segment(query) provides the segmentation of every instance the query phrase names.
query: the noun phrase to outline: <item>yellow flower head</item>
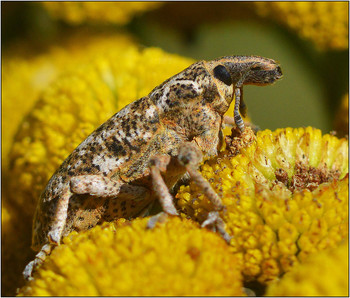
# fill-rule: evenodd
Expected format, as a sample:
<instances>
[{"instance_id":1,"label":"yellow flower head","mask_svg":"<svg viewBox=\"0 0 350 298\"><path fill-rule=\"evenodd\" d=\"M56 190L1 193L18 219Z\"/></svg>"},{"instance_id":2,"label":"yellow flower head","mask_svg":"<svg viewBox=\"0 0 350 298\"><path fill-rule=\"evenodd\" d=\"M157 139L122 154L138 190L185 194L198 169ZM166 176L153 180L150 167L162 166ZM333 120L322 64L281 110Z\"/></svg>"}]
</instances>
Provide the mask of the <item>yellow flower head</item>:
<instances>
[{"instance_id":1,"label":"yellow flower head","mask_svg":"<svg viewBox=\"0 0 350 298\"><path fill-rule=\"evenodd\" d=\"M307 259L304 264L298 265L289 272L278 282L271 284L267 290L267 296L343 296L349 296L349 261L348 254L349 248L347 243L343 243L339 247L319 252Z\"/></svg>"},{"instance_id":2,"label":"yellow flower head","mask_svg":"<svg viewBox=\"0 0 350 298\"><path fill-rule=\"evenodd\" d=\"M47 88L40 99L24 121L17 134L10 157L11 166L10 173L10 192L12 197L27 214L33 214L37 199L50 177L67 156L95 129L120 109L130 102L148 94L152 89L163 81L191 64L192 60L169 54L157 48L151 48L140 51L136 46L104 49L96 53L96 57L88 64L77 67L74 71L66 73Z\"/></svg>"},{"instance_id":3,"label":"yellow flower head","mask_svg":"<svg viewBox=\"0 0 350 298\"><path fill-rule=\"evenodd\" d=\"M234 251L243 255L244 265L243 272L247 279L257 279L263 283L273 280L317 250L335 246L348 235L348 141L329 135L322 135L320 130L308 127L296 129L279 129L274 132L267 130L259 132L256 139L251 146L241 149L241 153L234 157L225 156L225 151L216 159L206 162L201 168L201 172L221 197L227 210L223 215L228 233L233 236L231 243ZM188 186L182 186L177 195L177 204L186 215L203 223L213 206L192 181Z\"/></svg>"},{"instance_id":4,"label":"yellow flower head","mask_svg":"<svg viewBox=\"0 0 350 298\"><path fill-rule=\"evenodd\" d=\"M64 239L64 243L55 249L35 275L33 280L20 290L20 295L79 296L156 296L169 295L173 296L194 295L198 296L211 295L243 295L239 261L230 251L230 247L217 235L205 229L201 229L199 225L189 220L184 220L177 217L169 219L152 230L146 229L148 218L135 220L131 223L120 220L116 223L109 223L78 234L74 232Z\"/></svg>"},{"instance_id":5,"label":"yellow flower head","mask_svg":"<svg viewBox=\"0 0 350 298\"><path fill-rule=\"evenodd\" d=\"M28 41L13 42L4 49L2 62L2 122L3 128L2 133L2 155L3 169L6 169L9 159L8 154L12 145L14 136L23 118L32 108L45 88L56 79L61 72L76 68L80 64L89 62L99 52L101 56L107 49L112 48L121 50L135 44L130 36L126 34L94 33L91 30L88 32L81 30L78 32L72 32L63 34L61 44L49 44L45 50L37 52L37 46Z\"/></svg>"},{"instance_id":6,"label":"yellow flower head","mask_svg":"<svg viewBox=\"0 0 350 298\"><path fill-rule=\"evenodd\" d=\"M322 2L318 1L313 2L309 1L299 2L291 2L277 1L275 2L257 2L255 3L257 11L261 16L273 18L286 25L290 28L295 31L303 38L308 39L315 43L319 48L335 50L344 50L348 48L348 14L349 4L345 1L340 2L326 1Z\"/></svg>"},{"instance_id":7,"label":"yellow flower head","mask_svg":"<svg viewBox=\"0 0 350 298\"><path fill-rule=\"evenodd\" d=\"M47 11L55 18L62 19L67 22L75 25L85 23L113 23L122 25L128 23L132 18L134 16L141 13L156 8L162 4L159 2L86 2L42 2Z\"/></svg>"}]
</instances>

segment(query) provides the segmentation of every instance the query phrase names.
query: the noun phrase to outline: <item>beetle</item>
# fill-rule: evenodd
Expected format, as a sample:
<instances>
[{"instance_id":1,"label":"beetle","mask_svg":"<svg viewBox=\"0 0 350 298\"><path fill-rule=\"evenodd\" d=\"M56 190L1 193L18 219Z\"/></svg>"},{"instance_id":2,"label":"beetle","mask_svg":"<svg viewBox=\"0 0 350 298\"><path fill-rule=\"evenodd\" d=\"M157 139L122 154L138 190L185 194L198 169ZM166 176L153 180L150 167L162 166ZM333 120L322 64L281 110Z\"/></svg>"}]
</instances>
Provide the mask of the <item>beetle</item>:
<instances>
[{"instance_id":1,"label":"beetle","mask_svg":"<svg viewBox=\"0 0 350 298\"><path fill-rule=\"evenodd\" d=\"M133 102L122 109L89 135L68 157L50 179L38 202L33 221L32 249L39 251L34 260L29 263L23 272L25 279L31 279L33 271L40 265L55 246L60 244L61 239L72 231L83 231L91 228L100 223L122 217L131 218L144 214L158 197L163 212L151 218L148 226L152 228L159 219L167 215L178 215L170 191L187 173L200 187L213 204L214 208L201 226L215 225L221 234L228 239L219 211L224 208L219 197L197 169L202 159L216 156L223 139L221 129L223 124L230 121L224 115L234 98L234 122L242 132L246 129L240 113L244 116L246 112L242 90L244 84L270 85L282 77L281 67L274 60L256 56L227 56L210 61L198 61L153 89L148 95Z\"/></svg>"}]
</instances>

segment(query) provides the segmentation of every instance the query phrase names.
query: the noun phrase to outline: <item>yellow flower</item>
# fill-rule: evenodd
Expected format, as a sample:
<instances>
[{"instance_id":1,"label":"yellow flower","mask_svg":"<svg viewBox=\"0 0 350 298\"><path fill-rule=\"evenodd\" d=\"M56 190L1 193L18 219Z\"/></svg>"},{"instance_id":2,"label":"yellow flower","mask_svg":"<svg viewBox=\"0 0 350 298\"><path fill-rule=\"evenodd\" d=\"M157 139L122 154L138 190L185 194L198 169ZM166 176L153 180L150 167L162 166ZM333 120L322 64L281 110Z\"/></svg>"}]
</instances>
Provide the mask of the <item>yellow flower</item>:
<instances>
[{"instance_id":1,"label":"yellow flower","mask_svg":"<svg viewBox=\"0 0 350 298\"><path fill-rule=\"evenodd\" d=\"M8 155L13 141L13 138L24 116L32 109L40 94L50 83L54 81L63 70L75 69L77 65L90 60L99 53L101 55L109 48L117 48L121 50L134 44L131 37L126 34L93 33L90 29L89 33L84 31L63 34L62 41L59 45L54 43L49 45L45 51L37 53L37 48L31 43L27 41L16 42L6 47L3 53L2 66L2 123L3 127L2 132L2 157L3 169L7 169L9 161Z\"/></svg>"},{"instance_id":2,"label":"yellow flower","mask_svg":"<svg viewBox=\"0 0 350 298\"><path fill-rule=\"evenodd\" d=\"M123 25L129 22L134 16L146 11L156 8L163 4L160 2L84 2L41 2L45 8L54 18L61 19L71 24L75 25L85 23L114 23Z\"/></svg>"},{"instance_id":3,"label":"yellow flower","mask_svg":"<svg viewBox=\"0 0 350 298\"><path fill-rule=\"evenodd\" d=\"M241 154L234 157L227 157L227 151L222 152L219 157L202 165L201 172L221 197L228 211L223 214L227 230L233 236L231 244L235 252L242 253L244 262L243 273L247 280L256 279L260 282L265 283L275 279L314 252L329 247L334 246L348 236L348 141L329 135L322 135L320 130L309 127L296 129L279 129L274 132L267 130L259 132L256 139L251 146L241 149ZM185 214L201 222L207 217L208 212L212 210L212 205L192 181L188 186L182 186L177 195L177 204Z\"/></svg>"},{"instance_id":4,"label":"yellow flower","mask_svg":"<svg viewBox=\"0 0 350 298\"><path fill-rule=\"evenodd\" d=\"M64 243L55 249L34 276L34 280L30 282L20 291L20 295L43 296L41 295L58 296L160 296L165 295L178 296L189 295L202 296L211 295L230 296L235 295L242 296L242 280L239 268L240 260L230 252L230 248L221 237L205 229L201 229L199 225L189 220L182 220L175 216L151 230L146 229L148 218L135 220L130 223L120 219L117 223L106 223L85 232L79 233L74 232L64 239Z\"/></svg>"},{"instance_id":5,"label":"yellow flower","mask_svg":"<svg viewBox=\"0 0 350 298\"><path fill-rule=\"evenodd\" d=\"M319 252L311 256L302 264L297 266L291 271L286 274L280 281L270 285L267 290L267 296L349 296L349 271L348 263L349 265L348 252L349 248L347 243L342 243L339 247L332 249Z\"/></svg>"},{"instance_id":6,"label":"yellow flower","mask_svg":"<svg viewBox=\"0 0 350 298\"><path fill-rule=\"evenodd\" d=\"M38 102L23 122L18 132L10 155L11 167L9 174L9 191L12 197L27 214L33 214L37 199L50 177L67 156L96 128L124 106L134 100L146 95L158 84L191 64L192 60L168 54L157 48L151 48L140 51L136 46L105 49L96 53L95 59L88 64L80 66L62 76L47 88Z\"/></svg>"},{"instance_id":7,"label":"yellow flower","mask_svg":"<svg viewBox=\"0 0 350 298\"><path fill-rule=\"evenodd\" d=\"M302 37L310 40L316 44L319 48L335 50L344 50L348 48L348 11L349 7L347 1L339 2L328 1L322 2L318 1L314 2L286 2L278 1L276 2L255 2L257 13L264 17L269 17L275 19L298 33Z\"/></svg>"}]
</instances>

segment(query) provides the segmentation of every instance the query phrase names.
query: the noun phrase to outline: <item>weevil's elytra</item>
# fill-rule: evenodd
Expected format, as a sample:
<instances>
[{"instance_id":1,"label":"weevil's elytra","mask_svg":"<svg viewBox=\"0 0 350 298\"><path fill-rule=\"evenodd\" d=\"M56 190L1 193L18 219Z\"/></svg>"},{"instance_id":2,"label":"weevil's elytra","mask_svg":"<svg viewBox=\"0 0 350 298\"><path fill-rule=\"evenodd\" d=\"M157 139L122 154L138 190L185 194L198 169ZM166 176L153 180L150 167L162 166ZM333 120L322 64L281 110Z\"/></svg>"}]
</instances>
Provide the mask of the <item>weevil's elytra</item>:
<instances>
[{"instance_id":1,"label":"weevil's elytra","mask_svg":"<svg viewBox=\"0 0 350 298\"><path fill-rule=\"evenodd\" d=\"M245 129L239 111L245 112L242 89L244 84L265 85L270 84L282 77L281 67L273 60L255 56L229 56L210 61L202 61L195 63L167 80L152 90L149 95L135 101L124 108L99 127L73 151L51 178L40 197L34 217L32 247L40 251L35 260L27 265L24 272L25 278L30 278L33 270L40 264L55 245L59 245L61 238L73 230L79 231L88 229L104 221L111 221L119 217L132 218L143 212L158 197L166 214L178 214L169 191L186 173L200 186L216 208L203 225L216 224L220 233L225 234L223 223L217 211L222 209L221 200L208 183L200 174L196 168L201 159L216 155L221 141L221 128L224 120L223 116L235 97L234 121L241 131ZM177 159L180 153L181 160Z\"/></svg>"}]
</instances>

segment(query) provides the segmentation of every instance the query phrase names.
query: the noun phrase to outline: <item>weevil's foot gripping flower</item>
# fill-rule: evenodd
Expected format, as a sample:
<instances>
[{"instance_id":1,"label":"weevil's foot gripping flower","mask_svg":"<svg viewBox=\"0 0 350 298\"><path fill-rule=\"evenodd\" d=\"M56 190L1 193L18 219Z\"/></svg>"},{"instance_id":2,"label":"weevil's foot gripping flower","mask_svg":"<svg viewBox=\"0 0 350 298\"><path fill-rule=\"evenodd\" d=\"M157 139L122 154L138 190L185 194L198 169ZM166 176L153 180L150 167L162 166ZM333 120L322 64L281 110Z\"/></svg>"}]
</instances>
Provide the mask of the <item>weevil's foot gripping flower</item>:
<instances>
[{"instance_id":1,"label":"weevil's foot gripping flower","mask_svg":"<svg viewBox=\"0 0 350 298\"><path fill-rule=\"evenodd\" d=\"M218 235L205 229L201 229L198 224L190 220L182 220L178 217L171 217L163 224L157 226L151 230L146 228L149 218L137 219L132 222L126 222L123 218L114 223L106 223L84 232L78 233L74 232L64 239L62 244L56 248L34 275L34 279L20 290L20 295L66 296L160 296L166 295L177 296L191 295L200 296L214 295L231 296L243 296L242 279L240 271L241 261L231 252L231 248Z\"/></svg>"},{"instance_id":2,"label":"weevil's foot gripping flower","mask_svg":"<svg viewBox=\"0 0 350 298\"><path fill-rule=\"evenodd\" d=\"M221 152L216 159L208 161L202 165L201 172L221 197L227 212L221 215L226 223L226 230L233 237L230 243L234 251L242 256L244 264L243 270L246 280L257 280L262 283L267 283L279 277L297 264L305 260L308 255L325 248L335 246L348 236L348 141L329 135L323 135L320 130L309 127L296 129L279 129L274 132L267 130L258 132L256 140L248 147L240 148L241 153L234 157L229 157L227 152ZM191 182L189 185L181 187L176 197L178 206L184 214L202 223L213 207L195 184Z\"/></svg>"},{"instance_id":3,"label":"weevil's foot gripping flower","mask_svg":"<svg viewBox=\"0 0 350 298\"><path fill-rule=\"evenodd\" d=\"M296 266L280 280L270 285L267 289L266 295L269 296L325 296L349 296L348 252L349 250L348 243L346 242L335 248L316 253L306 260L305 263Z\"/></svg>"},{"instance_id":4,"label":"weevil's foot gripping flower","mask_svg":"<svg viewBox=\"0 0 350 298\"><path fill-rule=\"evenodd\" d=\"M254 133L252 129L251 129L248 125L242 133L238 127L233 127L231 131L231 135L228 135L225 137L226 147L228 149L230 157L231 156L235 156L241 152L241 149L250 146L252 143L256 138Z\"/></svg>"}]
</instances>

